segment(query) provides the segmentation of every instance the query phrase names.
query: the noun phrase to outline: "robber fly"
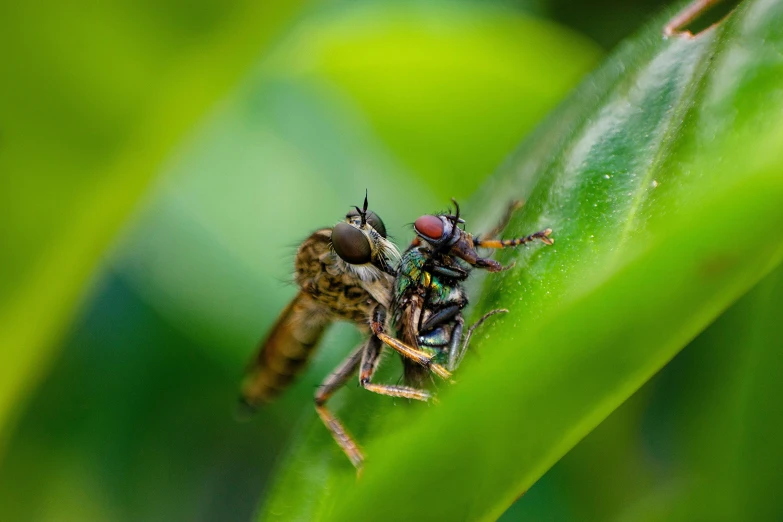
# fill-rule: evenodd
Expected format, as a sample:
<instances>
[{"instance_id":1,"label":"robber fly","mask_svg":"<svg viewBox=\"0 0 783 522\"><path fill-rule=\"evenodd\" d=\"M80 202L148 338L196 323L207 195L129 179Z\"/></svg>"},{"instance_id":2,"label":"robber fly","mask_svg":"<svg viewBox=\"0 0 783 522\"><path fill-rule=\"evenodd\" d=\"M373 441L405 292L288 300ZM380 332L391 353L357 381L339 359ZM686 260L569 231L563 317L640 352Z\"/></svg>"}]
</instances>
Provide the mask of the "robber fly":
<instances>
[{"instance_id":1,"label":"robber fly","mask_svg":"<svg viewBox=\"0 0 783 522\"><path fill-rule=\"evenodd\" d=\"M336 320L352 321L367 338L328 376L315 393L315 407L320 418L356 468L360 470L363 460L361 450L340 422L326 407L327 400L359 370L361 386L371 391L389 396L422 399L419 391L405 386L384 385L370 382L380 360L382 342L375 332L384 334L396 263L399 259L399 251L386 237L385 225L377 214L369 210L366 195L363 208L356 207L346 215L345 220L330 228L318 229L299 246L295 260L295 279L300 291L283 311L252 361L242 388L241 402L250 409L271 401L283 391L301 371L329 325ZM422 365L443 378L448 378L451 374L440 364L432 362L428 354L398 342L392 347L415 364Z\"/></svg>"},{"instance_id":2,"label":"robber fly","mask_svg":"<svg viewBox=\"0 0 783 522\"><path fill-rule=\"evenodd\" d=\"M523 245L537 239L552 245L551 228L521 238L502 240L493 239L506 225L514 211L522 205L516 202L511 205L503 220L484 239L473 236L458 226L465 223L459 216L459 205L453 200L456 214L424 215L415 220L414 229L417 236L403 255L395 278L391 307L392 321L399 339L392 339L381 332L375 332L388 345L399 342L427 353L433 363L444 364L449 371L455 370L463 357L474 329L490 316L508 310L502 309L492 310L479 319L463 336L464 322L461 311L468 305L468 298L463 286L471 267L482 268L495 273L507 268L496 261L478 256L475 248L502 248ZM419 390L429 376L429 367L412 363L411 359L403 358L405 383ZM420 399L427 400L429 393L421 389Z\"/></svg>"}]
</instances>

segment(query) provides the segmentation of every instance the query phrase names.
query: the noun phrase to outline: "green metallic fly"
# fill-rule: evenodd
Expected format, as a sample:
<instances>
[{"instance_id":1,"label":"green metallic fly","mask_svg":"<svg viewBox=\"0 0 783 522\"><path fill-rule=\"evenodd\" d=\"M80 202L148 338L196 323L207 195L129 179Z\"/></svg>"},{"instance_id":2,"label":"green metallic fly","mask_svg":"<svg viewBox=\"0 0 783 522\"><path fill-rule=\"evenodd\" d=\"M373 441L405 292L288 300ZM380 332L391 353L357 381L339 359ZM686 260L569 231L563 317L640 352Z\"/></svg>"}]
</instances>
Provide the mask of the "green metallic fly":
<instances>
[{"instance_id":1,"label":"green metallic fly","mask_svg":"<svg viewBox=\"0 0 783 522\"><path fill-rule=\"evenodd\" d=\"M475 237L458 226L463 223L457 202L453 200L456 214L423 215L414 222L414 230L417 236L402 256L395 278L391 303L392 323L399 339L390 339L381 332L374 332L385 344L401 343L429 354L431 362L443 365L452 372L458 367L465 353L473 331L489 317L508 310L498 308L485 314L465 332L462 311L469 303L464 284L473 267L495 272L508 269L496 261L482 257L477 253L476 248L503 248L519 246L538 240L550 246L554 241L550 237L552 229L546 229L521 238L499 240L493 238L505 227L514 211L522 206L516 202L512 203L503 219L486 237ZM403 358L405 384L420 388L429 376L428 368ZM422 389L422 400L429 398L429 393Z\"/></svg>"}]
</instances>

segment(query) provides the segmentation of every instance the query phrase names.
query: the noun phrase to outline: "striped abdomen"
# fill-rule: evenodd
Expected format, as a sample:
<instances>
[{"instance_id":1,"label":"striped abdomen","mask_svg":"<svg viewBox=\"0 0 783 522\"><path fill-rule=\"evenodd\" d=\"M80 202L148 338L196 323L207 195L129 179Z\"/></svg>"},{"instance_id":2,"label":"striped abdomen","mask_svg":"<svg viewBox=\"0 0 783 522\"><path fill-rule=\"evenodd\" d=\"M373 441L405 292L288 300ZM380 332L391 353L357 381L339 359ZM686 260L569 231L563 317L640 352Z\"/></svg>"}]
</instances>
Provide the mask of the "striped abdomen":
<instances>
[{"instance_id":1,"label":"striped abdomen","mask_svg":"<svg viewBox=\"0 0 783 522\"><path fill-rule=\"evenodd\" d=\"M300 291L294 299L281 314L268 336L262 344L257 356L250 364L242 389L242 400L251 407L270 402L282 392L304 368L314 348L318 343L331 320L322 310L322 306L309 295Z\"/></svg>"}]
</instances>

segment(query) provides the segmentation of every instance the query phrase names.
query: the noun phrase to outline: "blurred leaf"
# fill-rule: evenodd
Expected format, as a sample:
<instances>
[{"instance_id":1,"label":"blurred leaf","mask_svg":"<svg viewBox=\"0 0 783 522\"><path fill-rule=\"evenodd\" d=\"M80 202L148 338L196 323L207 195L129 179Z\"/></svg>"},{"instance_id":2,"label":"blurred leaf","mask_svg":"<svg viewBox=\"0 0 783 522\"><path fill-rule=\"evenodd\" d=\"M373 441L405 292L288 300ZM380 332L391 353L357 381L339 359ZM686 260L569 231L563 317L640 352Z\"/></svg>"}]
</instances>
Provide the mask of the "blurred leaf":
<instances>
[{"instance_id":1,"label":"blurred leaf","mask_svg":"<svg viewBox=\"0 0 783 522\"><path fill-rule=\"evenodd\" d=\"M311 413L312 388L358 339L351 325L336 325L295 389L251 425L234 423L230 417L241 369L266 323L271 322L290 295L290 261L298 241L318 225L332 223L369 188L371 203L397 237L410 234L403 224L423 208L438 208L442 203L426 179L405 168L365 121L369 117L336 82L327 83L319 61L303 74L300 64L318 50L313 39L327 46L343 37L335 28L368 21L351 13L365 7L341 3L335 9L312 8L296 18L274 49L255 60L234 92L222 99L171 154L170 124L181 127L171 110L160 115L160 127L133 131L151 142L168 156L160 167L142 140L78 143L79 127L103 116L107 103L127 112L129 122L108 121L93 134L106 135L116 125L138 126L147 109L117 94L123 89L156 99L157 82L178 82L179 70L165 71L170 63L195 52L189 46L209 47L214 39L202 33L225 21L221 6L190 5L185 13L167 6L128 7L134 14L99 23L102 48L90 40L89 52L109 53L113 44L151 60L160 68L134 81L127 79L142 58L106 64L108 74L85 67L83 79L74 76L71 103L82 116L60 123L68 129L51 141L74 139L67 147L73 159L32 157L52 168L35 174L51 189L22 198L7 212L29 212L29 226L8 230L33 247L49 248L42 233L57 226L72 228L75 268L88 273L99 250L88 255L77 248L106 240L141 192L148 190L130 228L97 277L97 287L65 335L61 348L15 424L0 473L0 520L45 520L55 518L130 520L214 520L246 518L300 410ZM490 37L491 23L471 33L466 14L502 23L495 8L491 17L460 4L442 4L438 11L427 10L426 20L439 22L450 43L454 38L453 21L478 45ZM546 92L516 91L513 96L536 110L492 120L492 133L530 127L547 102L563 96L572 85L555 82ZM531 71L545 84L565 61L577 61L586 72L591 53L574 48L547 62L536 61L513 72L519 78ZM190 103L190 89L213 89L212 82L230 83L206 64L199 78L191 67L181 66L193 85L180 94ZM481 53L504 52L506 59L531 59L508 36L495 46L479 45ZM67 220L52 222L68 205L79 207L95 230L79 229ZM492 84L478 81L466 87L486 108L501 108L505 101L480 92ZM26 354L32 359L12 371L32 370L39 374L51 351ZM476 56L462 64L452 56L451 67L476 67L476 79L486 73ZM105 214L98 216L80 200L105 197ZM150 172L123 170L131 150ZM53 274L75 292L83 281L70 281L75 274L64 270ZM33 86L57 96L63 79ZM373 22L388 29L387 10L376 8ZM94 155L114 161L109 180ZM405 22L398 19L401 29L388 34L398 41L405 36ZM81 486L83 495L67 496L69 486ZM419 86L431 93L429 82L444 82L438 75ZM42 334L55 337L41 314ZM147 190L151 170L163 172ZM442 126L442 121L430 117L420 125ZM88 90L91 81L109 85ZM517 24L519 16L508 12L508 20ZM79 61L63 49L61 58ZM86 162L98 162L94 168L81 170ZM80 106L95 103L95 114ZM112 160L115 148L126 156ZM46 213L29 205L50 206ZM14 215L3 224L20 222ZM475 123L463 117L465 128Z\"/></svg>"},{"instance_id":2,"label":"blurred leaf","mask_svg":"<svg viewBox=\"0 0 783 522\"><path fill-rule=\"evenodd\" d=\"M123 243L114 262L145 299L222 363L235 369L249 357L248 352L294 292L290 274L296 244L318 226L332 224L368 190L370 205L383 216L390 234L404 243L410 234L411 218L426 209L438 209L450 195L471 191L491 165L496 165L512 144L569 90L594 59L595 47L563 29L499 7L437 2L426 5L372 2L326 9L306 15L242 85L182 148L139 221ZM433 168L407 169L400 159L412 164L422 159ZM291 219L291 208L307 218Z\"/></svg>"},{"instance_id":3,"label":"blurred leaf","mask_svg":"<svg viewBox=\"0 0 783 522\"><path fill-rule=\"evenodd\" d=\"M689 393L682 396L676 409L676 442L674 478L681 486L672 507L660 520L733 520L776 521L783 517L783 508L775 493L783 487L783 475L779 472L783 463L783 383L780 378L783 373L783 341L779 333L783 309L783 268L778 268L694 341L685 354L687 359L675 387L687 386Z\"/></svg>"},{"instance_id":4,"label":"blurred leaf","mask_svg":"<svg viewBox=\"0 0 783 522\"><path fill-rule=\"evenodd\" d=\"M7 50L0 72L4 80L0 89L0 186L3 257L0 277L0 337L6 350L0 374L0 427L8 420L13 405L40 373L102 253L177 140L219 96L225 92L280 28L297 10L299 2L223 4L207 0L197 4L93 4L82 9L55 2L29 4L5 3L0 10L0 46Z\"/></svg>"},{"instance_id":5,"label":"blurred leaf","mask_svg":"<svg viewBox=\"0 0 783 522\"><path fill-rule=\"evenodd\" d=\"M359 434L368 454L365 472L358 482L349 463L317 423L298 442L265 510L267 519L391 520L422 519L493 519L715 318L783 259L783 179L780 175L783 127L778 116L783 108L783 1L746 0L728 20L692 39L661 37L665 19L654 20L640 35L623 45L523 147L509 165L487 183L465 213L470 230L486 229L509 198L524 198L528 203L504 234L511 237L549 226L555 230L556 245L502 252L502 262L516 261L516 269L485 278L480 310L506 306L512 312L486 327L474 348L482 353L482 363L463 367L459 384L442 393L440 406L403 412L384 397L375 398L373 412L380 417L370 433ZM365 411L351 407L341 414L352 431Z\"/></svg>"},{"instance_id":6,"label":"blurred leaf","mask_svg":"<svg viewBox=\"0 0 783 522\"><path fill-rule=\"evenodd\" d=\"M776 269L733 305L683 350L671 364L618 409L551 470L559 470L560 492L578 490L575 509L579 520L613 520L625 522L714 520L737 521L777 521L783 514L780 503L772 493L780 490L783 455L779 442L783 436L783 383L779 378L783 369L783 347L778 333L783 305L783 265ZM647 418L647 429L641 431L638 416L642 411ZM619 437L617 428L623 433L632 433L629 446ZM560 502L574 495L562 494L553 501ZM563 483L562 479L570 475L572 483ZM527 504L527 494L518 504ZM521 514L530 508L515 508Z\"/></svg>"},{"instance_id":7,"label":"blurred leaf","mask_svg":"<svg viewBox=\"0 0 783 522\"><path fill-rule=\"evenodd\" d=\"M561 100L564 93L595 63L600 49L588 39L546 20L527 17L513 9L448 2L414 6L404 3L375 3L352 11L334 22L307 28L307 39L289 59L290 67L299 74L315 73L359 104L381 139L388 145L395 156L447 196L462 197L473 193L484 176L490 173L527 132Z\"/></svg>"},{"instance_id":8,"label":"blurred leaf","mask_svg":"<svg viewBox=\"0 0 783 522\"><path fill-rule=\"evenodd\" d=\"M295 419L289 415L269 415L253 426L232 421L232 407L236 398L236 370L224 371L202 347L176 330L146 304L112 270L107 270L97 294L72 327L61 353L53 362L53 367L31 397L14 430L0 469L0 520L28 522L54 520L94 521L185 520L191 522L225 520L249 520L256 507L258 488L267 482L274 461L269 450L281 446ZM78 487L78 494L68 495L68 487Z\"/></svg>"},{"instance_id":9,"label":"blurred leaf","mask_svg":"<svg viewBox=\"0 0 783 522\"><path fill-rule=\"evenodd\" d=\"M775 521L783 516L780 504L771 492L781 490L780 474L776 472L783 464L779 440L783 439L783 388L783 353L778 324L783 314L783 265L779 267L747 293L686 347L669 365L607 418L560 461L530 491L535 492L545 483L558 494L544 500L528 493L503 515L502 521L529 520L531 515L554 504L571 506L571 520L628 522L690 520Z\"/></svg>"},{"instance_id":10,"label":"blurred leaf","mask_svg":"<svg viewBox=\"0 0 783 522\"><path fill-rule=\"evenodd\" d=\"M662 0L592 0L588 2L574 2L570 0L544 0L545 11L547 16L590 37L607 49L611 48L630 35L647 20L669 2Z\"/></svg>"}]
</instances>

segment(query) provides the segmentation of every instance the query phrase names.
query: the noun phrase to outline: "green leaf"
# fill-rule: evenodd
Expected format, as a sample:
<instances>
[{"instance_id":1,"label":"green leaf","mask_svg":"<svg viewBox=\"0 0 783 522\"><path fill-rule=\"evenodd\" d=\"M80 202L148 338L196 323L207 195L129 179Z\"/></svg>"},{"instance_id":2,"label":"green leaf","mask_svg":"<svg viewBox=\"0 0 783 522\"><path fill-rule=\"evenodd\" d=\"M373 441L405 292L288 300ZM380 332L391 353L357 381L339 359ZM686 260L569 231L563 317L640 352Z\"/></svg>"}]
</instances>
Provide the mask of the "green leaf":
<instances>
[{"instance_id":1,"label":"green leaf","mask_svg":"<svg viewBox=\"0 0 783 522\"><path fill-rule=\"evenodd\" d=\"M308 12L241 86L181 149L169 170L166 183L160 184L117 254L114 265L156 309L235 371L247 361L248 352L293 294L293 286L280 284L290 280L292 244L344 213L350 203L360 203L367 187L371 206L382 215L393 238L409 235L411 219L424 209L437 209L456 192L469 194L516 141L556 105L596 61L596 47L563 28L498 6L437 2L423 7L407 3L372 2ZM303 195L308 195L306 219L279 219L303 203ZM313 387L299 380L298 387L309 397ZM314 374L315 379L324 378L329 361ZM419 49L416 60L409 61L411 46ZM507 111L508 105L523 106L519 111ZM484 141L506 145L485 148ZM230 302L232 306L216 307L216 302ZM332 352L326 345L318 354ZM410 170L404 163L422 167Z\"/></svg>"},{"instance_id":2,"label":"green leaf","mask_svg":"<svg viewBox=\"0 0 783 522\"><path fill-rule=\"evenodd\" d=\"M449 186L449 196L459 197L474 193L480 182L538 121L563 97L562 93L584 75L586 62L593 66L598 56L598 48L593 42L552 22L522 15L517 11L492 5L435 2L413 8L405 3L389 2L356 8L338 22L308 31L307 47L301 48L292 68L319 71L326 81L338 87L361 107L373 129L399 160L434 187ZM454 146L470 142L470 147Z\"/></svg>"},{"instance_id":3,"label":"green leaf","mask_svg":"<svg viewBox=\"0 0 783 522\"><path fill-rule=\"evenodd\" d=\"M506 512L501 520L536 520L536 515L551 518L553 504L570 515L561 519L591 521L616 520L626 522L691 520L779 520L782 507L773 493L783 487L783 478L777 471L783 464L783 450L777 442L783 438L783 383L779 378L783 369L783 342L778 334L783 300L783 264L779 266L725 312L682 351L673 361L604 421L552 468L533 490ZM553 491L547 498L542 492Z\"/></svg>"},{"instance_id":4,"label":"green leaf","mask_svg":"<svg viewBox=\"0 0 783 522\"><path fill-rule=\"evenodd\" d=\"M671 509L660 520L776 520L783 514L780 503L775 494L783 485L783 478L778 471L783 463L783 450L779 442L783 436L783 387L780 377L783 366L783 341L779 335L781 311L783 307L783 265L748 293L691 344L685 353L684 370L671 385L690 391L680 397L675 420L676 459L672 474L679 487Z\"/></svg>"},{"instance_id":5,"label":"green leaf","mask_svg":"<svg viewBox=\"0 0 783 522\"><path fill-rule=\"evenodd\" d=\"M483 286L476 313L500 306L511 312L483 329L472 348L482 356L461 367L458 384L442 390L440 405L403 408L382 397L353 401L338 412L366 448L367 466L359 480L321 426L314 424L296 443L261 519L378 520L468 520L497 518L520 494L674 356L688 342L783 259L783 162L779 153L783 140L783 88L783 1L746 0L726 20L691 39L661 37L666 18L656 19L641 34L624 44L549 120L481 191L465 211L470 231L486 230L509 198L524 198L528 203L504 233L513 236L553 227L556 244L500 253L499 260L516 263L514 270L479 278Z\"/></svg>"},{"instance_id":6,"label":"green leaf","mask_svg":"<svg viewBox=\"0 0 783 522\"><path fill-rule=\"evenodd\" d=\"M0 90L0 208L0 234L3 253L0 274L0 338L6 351L0 371L0 428L4 437L15 405L42 372L105 248L123 223L174 144L218 97L222 95L299 7L300 1L277 5L253 2L222 4L207 1L151 10L132 2L77 9L61 3L5 4L0 10L0 46L8 50L0 66L3 81Z\"/></svg>"}]
</instances>

